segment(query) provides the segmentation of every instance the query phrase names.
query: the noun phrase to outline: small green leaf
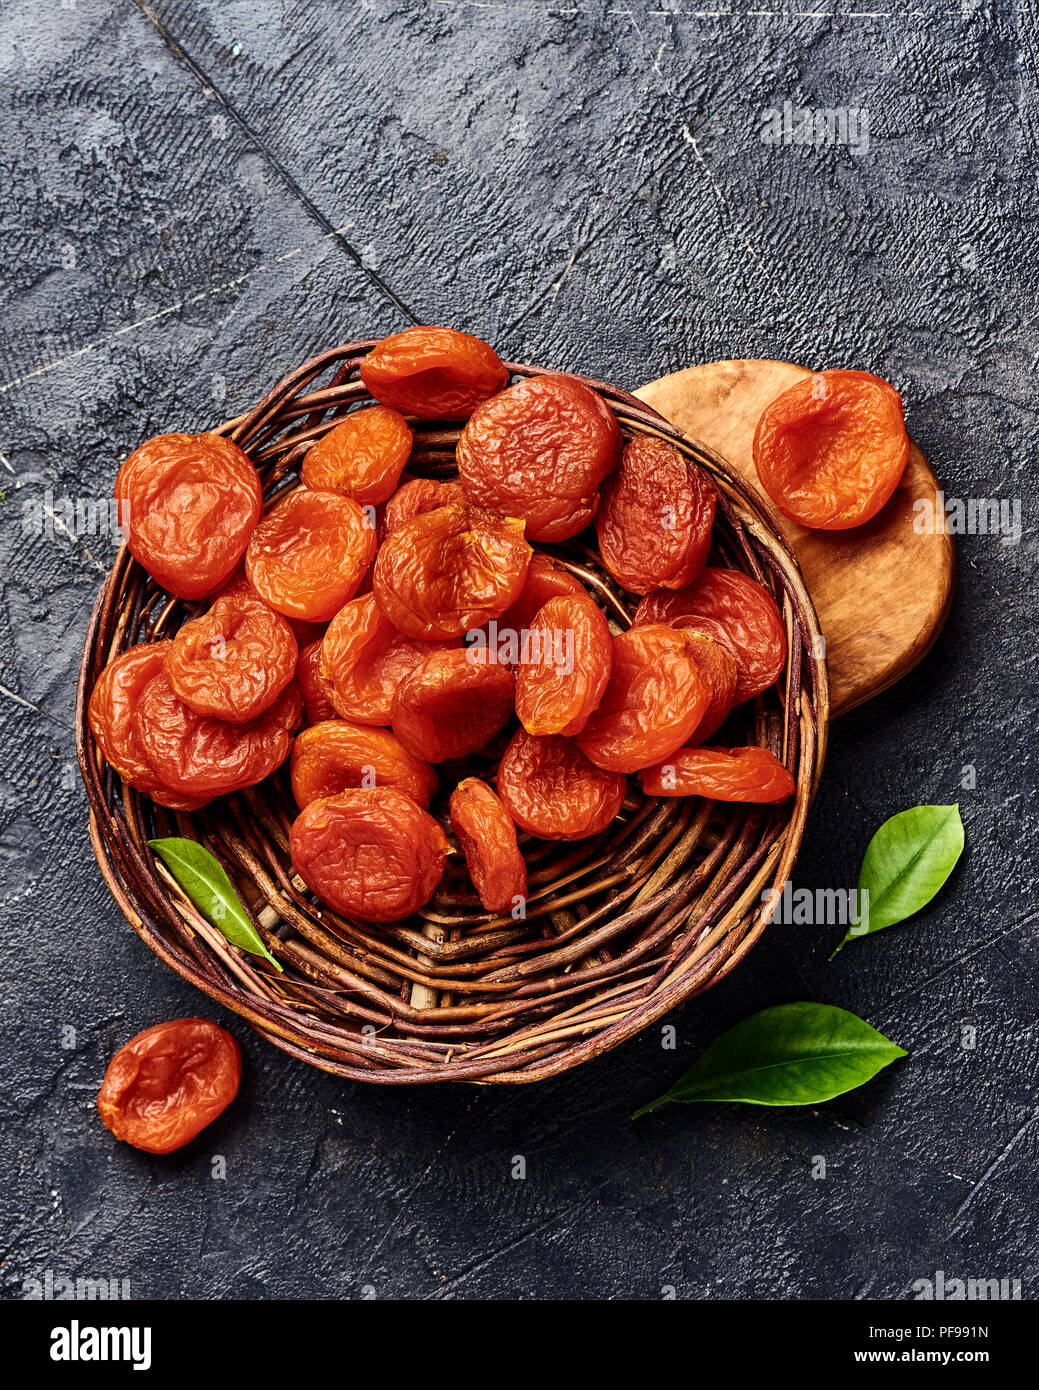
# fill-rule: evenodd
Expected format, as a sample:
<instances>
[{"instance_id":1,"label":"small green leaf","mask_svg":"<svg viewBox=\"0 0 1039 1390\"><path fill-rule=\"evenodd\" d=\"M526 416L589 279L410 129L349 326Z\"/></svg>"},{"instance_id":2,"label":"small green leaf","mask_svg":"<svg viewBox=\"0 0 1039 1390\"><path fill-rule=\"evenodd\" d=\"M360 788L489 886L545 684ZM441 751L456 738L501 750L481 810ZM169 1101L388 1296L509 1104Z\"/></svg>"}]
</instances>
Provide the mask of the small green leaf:
<instances>
[{"instance_id":1,"label":"small green leaf","mask_svg":"<svg viewBox=\"0 0 1039 1390\"><path fill-rule=\"evenodd\" d=\"M769 1106L796 1106L820 1103L860 1086L906 1052L857 1016L834 1006L809 1002L799 1002L770 1007L740 1022L716 1039L666 1094L636 1111L634 1119L668 1102L732 1101Z\"/></svg>"},{"instance_id":2,"label":"small green leaf","mask_svg":"<svg viewBox=\"0 0 1039 1390\"><path fill-rule=\"evenodd\" d=\"M223 934L229 943L250 953L265 958L281 972L283 968L268 950L249 917L224 868L210 852L197 842L189 838L172 837L147 841L149 845L163 862L198 911Z\"/></svg>"},{"instance_id":3,"label":"small green leaf","mask_svg":"<svg viewBox=\"0 0 1039 1390\"><path fill-rule=\"evenodd\" d=\"M921 805L897 814L885 822L876 833L867 848L859 875L859 898L863 905L862 920L848 931L831 956L831 961L849 940L873 933L900 922L917 912L931 900L949 877L964 848L964 829L958 805L940 806Z\"/></svg>"}]
</instances>

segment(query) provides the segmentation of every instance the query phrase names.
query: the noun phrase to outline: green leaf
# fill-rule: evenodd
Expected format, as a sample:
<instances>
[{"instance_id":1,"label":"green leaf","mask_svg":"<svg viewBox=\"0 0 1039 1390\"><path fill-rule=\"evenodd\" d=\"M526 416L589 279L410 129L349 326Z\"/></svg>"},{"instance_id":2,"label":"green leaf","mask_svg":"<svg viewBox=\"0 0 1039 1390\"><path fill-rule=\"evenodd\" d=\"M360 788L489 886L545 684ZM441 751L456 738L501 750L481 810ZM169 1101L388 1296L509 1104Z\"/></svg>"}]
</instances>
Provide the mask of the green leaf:
<instances>
[{"instance_id":1,"label":"green leaf","mask_svg":"<svg viewBox=\"0 0 1039 1390\"><path fill-rule=\"evenodd\" d=\"M249 917L224 868L210 852L197 842L188 838L171 837L147 841L149 845L167 867L194 906L233 945L267 960L282 972L282 967L267 948Z\"/></svg>"},{"instance_id":2,"label":"green leaf","mask_svg":"<svg viewBox=\"0 0 1039 1390\"><path fill-rule=\"evenodd\" d=\"M861 866L858 888L860 901L863 905L862 920L848 931L831 956L831 961L849 940L873 933L900 922L917 912L931 900L949 877L964 848L964 829L958 805L940 806L923 805L898 813L883 824L870 842Z\"/></svg>"},{"instance_id":3,"label":"green leaf","mask_svg":"<svg viewBox=\"0 0 1039 1390\"><path fill-rule=\"evenodd\" d=\"M635 1112L634 1119L668 1102L730 1101L769 1106L796 1106L820 1103L860 1086L906 1052L857 1016L834 1006L809 1002L799 1002L770 1007L740 1022L716 1039L668 1092Z\"/></svg>"}]
</instances>

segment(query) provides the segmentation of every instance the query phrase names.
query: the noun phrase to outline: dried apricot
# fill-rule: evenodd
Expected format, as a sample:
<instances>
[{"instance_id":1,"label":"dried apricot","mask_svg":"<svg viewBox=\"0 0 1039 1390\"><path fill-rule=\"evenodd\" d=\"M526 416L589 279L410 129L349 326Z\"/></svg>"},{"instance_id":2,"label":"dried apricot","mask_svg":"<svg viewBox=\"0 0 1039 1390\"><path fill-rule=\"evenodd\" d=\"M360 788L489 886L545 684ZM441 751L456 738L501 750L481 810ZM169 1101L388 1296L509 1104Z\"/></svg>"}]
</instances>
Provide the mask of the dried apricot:
<instances>
[{"instance_id":1,"label":"dried apricot","mask_svg":"<svg viewBox=\"0 0 1039 1390\"><path fill-rule=\"evenodd\" d=\"M528 627L541 608L553 597L572 595L581 596L587 594L583 584L560 562L542 552L535 552L531 558L523 588L515 602L500 616L499 629L520 633Z\"/></svg>"},{"instance_id":2,"label":"dried apricot","mask_svg":"<svg viewBox=\"0 0 1039 1390\"><path fill-rule=\"evenodd\" d=\"M419 325L380 340L371 350L360 365L361 380L374 398L397 411L427 419L464 419L477 405L505 387L509 373L488 343L452 328Z\"/></svg>"},{"instance_id":3,"label":"dried apricot","mask_svg":"<svg viewBox=\"0 0 1039 1390\"><path fill-rule=\"evenodd\" d=\"M407 794L390 787L353 790L311 802L294 821L290 834L290 851L295 870L312 891L337 912L369 922L398 921L410 915L430 899L442 877L449 841L438 823Z\"/></svg>"},{"instance_id":4,"label":"dried apricot","mask_svg":"<svg viewBox=\"0 0 1039 1390\"><path fill-rule=\"evenodd\" d=\"M692 585L682 590L652 592L639 603L633 622L636 627L649 623L673 623L682 617L684 629L696 627L713 637L726 640L737 661L737 685L734 702L738 704L760 693L775 681L783 669L787 652L786 630L773 597L765 587L740 571L707 567Z\"/></svg>"},{"instance_id":5,"label":"dried apricot","mask_svg":"<svg viewBox=\"0 0 1039 1390\"><path fill-rule=\"evenodd\" d=\"M172 809L193 810L205 804L206 798L184 797L167 788L152 766L146 754L137 729L135 715L139 700L149 683L163 672L166 658L172 645L169 640L133 646L115 658L100 674L92 692L88 706L88 721L93 735L105 759L125 782Z\"/></svg>"},{"instance_id":6,"label":"dried apricot","mask_svg":"<svg viewBox=\"0 0 1039 1390\"><path fill-rule=\"evenodd\" d=\"M265 603L284 615L316 622L328 621L354 595L374 555L376 543L375 531L358 503L337 493L297 489L277 504L256 529L246 552L246 571L248 579Z\"/></svg>"},{"instance_id":7,"label":"dried apricot","mask_svg":"<svg viewBox=\"0 0 1039 1390\"><path fill-rule=\"evenodd\" d=\"M301 650L297 662L296 676L306 717L309 724L314 724L335 718L337 712L331 700L332 683L321 674L322 639L318 639Z\"/></svg>"},{"instance_id":8,"label":"dried apricot","mask_svg":"<svg viewBox=\"0 0 1039 1390\"><path fill-rule=\"evenodd\" d=\"M837 531L860 525L879 513L899 483L908 460L909 444L900 394L887 382L865 371L828 370L803 378L771 402L761 414L753 442L754 464L765 491L784 515L806 527Z\"/></svg>"},{"instance_id":9,"label":"dried apricot","mask_svg":"<svg viewBox=\"0 0 1039 1390\"><path fill-rule=\"evenodd\" d=\"M374 570L373 593L381 611L405 635L421 639L454 638L501 615L521 592L531 554L520 521L499 518L465 506L446 506L411 519L389 535L379 551Z\"/></svg>"},{"instance_id":10,"label":"dried apricot","mask_svg":"<svg viewBox=\"0 0 1039 1390\"><path fill-rule=\"evenodd\" d=\"M391 534L414 517L447 505L465 505L465 497L461 485L455 480L439 481L427 478L410 478L401 485L386 504L384 527L385 535Z\"/></svg>"},{"instance_id":11,"label":"dried apricot","mask_svg":"<svg viewBox=\"0 0 1039 1390\"><path fill-rule=\"evenodd\" d=\"M616 419L602 397L574 377L552 374L522 380L475 410L463 430L457 446L458 472L469 502L499 515L524 518L529 540L558 541L575 535L593 519L599 503L598 486L615 465L622 437Z\"/></svg>"},{"instance_id":12,"label":"dried apricot","mask_svg":"<svg viewBox=\"0 0 1039 1390\"><path fill-rule=\"evenodd\" d=\"M239 724L249 722L269 707L294 676L297 658L297 643L286 620L259 600L228 597L217 600L205 614L182 625L166 658L166 674L175 693L195 712Z\"/></svg>"},{"instance_id":13,"label":"dried apricot","mask_svg":"<svg viewBox=\"0 0 1039 1390\"><path fill-rule=\"evenodd\" d=\"M603 696L612 670L613 652L609 626L602 612L588 594L550 598L532 620L522 647L521 662L516 674L516 711L527 732L536 735L560 734L570 736L580 733Z\"/></svg>"},{"instance_id":14,"label":"dried apricot","mask_svg":"<svg viewBox=\"0 0 1039 1390\"><path fill-rule=\"evenodd\" d=\"M510 668L487 658L486 654L457 649L434 652L403 679L392 698L391 723L394 733L413 755L432 763L463 757L480 750L506 724L514 709L515 679Z\"/></svg>"},{"instance_id":15,"label":"dried apricot","mask_svg":"<svg viewBox=\"0 0 1039 1390\"><path fill-rule=\"evenodd\" d=\"M675 621L676 630L683 631L690 651L697 663L708 687L709 704L699 723L687 740L690 744L702 743L720 727L733 707L738 669L736 659L727 645L699 629L683 630L684 618Z\"/></svg>"},{"instance_id":16,"label":"dried apricot","mask_svg":"<svg viewBox=\"0 0 1039 1390\"><path fill-rule=\"evenodd\" d=\"M428 764L412 756L389 730L334 719L312 725L297 736L292 750L291 773L293 795L301 809L314 800L334 795L352 788L389 786L401 790L423 807L427 807L437 785L437 776Z\"/></svg>"},{"instance_id":17,"label":"dried apricot","mask_svg":"<svg viewBox=\"0 0 1039 1390\"><path fill-rule=\"evenodd\" d=\"M457 639L426 641L405 636L383 615L372 595L366 595L346 603L329 626L322 647L322 672L331 683L331 699L337 712L344 718L363 724L390 725L392 696L403 679L433 652L458 647Z\"/></svg>"},{"instance_id":18,"label":"dried apricot","mask_svg":"<svg viewBox=\"0 0 1039 1390\"><path fill-rule=\"evenodd\" d=\"M237 1042L222 1027L201 1018L186 1018L158 1024L134 1036L115 1053L107 1068L96 1103L103 1122L115 1137L149 1153L166 1154L186 1145L227 1107L237 1094L241 1073L241 1056Z\"/></svg>"},{"instance_id":19,"label":"dried apricot","mask_svg":"<svg viewBox=\"0 0 1039 1390\"><path fill-rule=\"evenodd\" d=\"M632 629L613 637L613 665L609 683L601 700L577 740L582 751L596 765L619 772L630 772L652 765L685 743L706 714L711 699L708 684L686 635L660 623Z\"/></svg>"},{"instance_id":20,"label":"dried apricot","mask_svg":"<svg viewBox=\"0 0 1039 1390\"><path fill-rule=\"evenodd\" d=\"M497 778L497 792L512 819L527 832L542 839L571 841L586 838L604 830L618 814L625 799L627 784L625 775L598 767L586 758L575 740L559 736L535 737L520 728L512 738L500 762Z\"/></svg>"},{"instance_id":21,"label":"dried apricot","mask_svg":"<svg viewBox=\"0 0 1039 1390\"><path fill-rule=\"evenodd\" d=\"M788 799L795 791L794 780L787 768L769 750L756 746L733 748L701 746L680 748L659 765L642 771L640 777L644 793L655 796L700 796L724 802L779 803Z\"/></svg>"},{"instance_id":22,"label":"dried apricot","mask_svg":"<svg viewBox=\"0 0 1039 1390\"><path fill-rule=\"evenodd\" d=\"M248 724L234 724L209 716L196 714L176 694L163 671L146 686L136 707L135 724L140 744L154 771L171 790L186 796L213 797L256 784L285 761L300 717L300 698L295 682L290 683L267 710Z\"/></svg>"},{"instance_id":23,"label":"dried apricot","mask_svg":"<svg viewBox=\"0 0 1039 1390\"><path fill-rule=\"evenodd\" d=\"M482 905L488 912L499 913L513 910L525 903L528 885L525 861L518 847L515 826L499 797L480 779L469 777L460 782L451 795L449 808L452 828L464 855L469 873Z\"/></svg>"},{"instance_id":24,"label":"dried apricot","mask_svg":"<svg viewBox=\"0 0 1039 1390\"><path fill-rule=\"evenodd\" d=\"M262 493L254 466L238 445L216 434L167 433L143 442L123 463L115 481L115 494L131 552L162 588L179 597L193 600L213 593L229 578L240 560L263 509Z\"/></svg>"},{"instance_id":25,"label":"dried apricot","mask_svg":"<svg viewBox=\"0 0 1039 1390\"><path fill-rule=\"evenodd\" d=\"M303 482L307 489L343 493L363 506L385 502L393 493L412 449L412 432L400 412L378 404L352 412L312 446L304 456L301 468Z\"/></svg>"},{"instance_id":26,"label":"dried apricot","mask_svg":"<svg viewBox=\"0 0 1039 1390\"><path fill-rule=\"evenodd\" d=\"M668 441L640 434L626 443L618 466L603 483L596 525L601 557L606 568L626 590L642 594L656 588L676 589L690 584L704 568L710 548L716 505L715 487L707 475Z\"/></svg>"},{"instance_id":27,"label":"dried apricot","mask_svg":"<svg viewBox=\"0 0 1039 1390\"><path fill-rule=\"evenodd\" d=\"M211 597L210 606L223 598L248 598L261 603L265 602L248 579L243 561L228 581ZM299 650L324 636L325 623L314 623L286 615L281 615L288 623L295 637Z\"/></svg>"}]
</instances>

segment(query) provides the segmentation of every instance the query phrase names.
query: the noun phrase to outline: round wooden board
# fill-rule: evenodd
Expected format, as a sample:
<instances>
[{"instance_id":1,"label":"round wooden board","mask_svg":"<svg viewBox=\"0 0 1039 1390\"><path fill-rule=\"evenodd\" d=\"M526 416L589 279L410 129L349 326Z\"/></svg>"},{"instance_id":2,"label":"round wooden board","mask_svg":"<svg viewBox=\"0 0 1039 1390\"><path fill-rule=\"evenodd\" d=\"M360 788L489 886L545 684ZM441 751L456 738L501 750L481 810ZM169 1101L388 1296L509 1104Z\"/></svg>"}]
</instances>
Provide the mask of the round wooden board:
<instances>
[{"instance_id":1,"label":"round wooden board","mask_svg":"<svg viewBox=\"0 0 1039 1390\"><path fill-rule=\"evenodd\" d=\"M844 713L892 685L923 658L938 636L951 607L956 569L954 541L943 528L944 512L936 497L940 484L914 443L901 483L889 502L869 524L846 531L829 532L807 529L779 514L761 489L753 462L752 445L757 423L766 404L810 372L792 364L766 360L708 362L646 384L634 393L690 437L704 443L736 468L755 488L798 558L825 637L831 688L831 716ZM924 531L914 531L914 502L928 498L938 525Z\"/></svg>"}]
</instances>

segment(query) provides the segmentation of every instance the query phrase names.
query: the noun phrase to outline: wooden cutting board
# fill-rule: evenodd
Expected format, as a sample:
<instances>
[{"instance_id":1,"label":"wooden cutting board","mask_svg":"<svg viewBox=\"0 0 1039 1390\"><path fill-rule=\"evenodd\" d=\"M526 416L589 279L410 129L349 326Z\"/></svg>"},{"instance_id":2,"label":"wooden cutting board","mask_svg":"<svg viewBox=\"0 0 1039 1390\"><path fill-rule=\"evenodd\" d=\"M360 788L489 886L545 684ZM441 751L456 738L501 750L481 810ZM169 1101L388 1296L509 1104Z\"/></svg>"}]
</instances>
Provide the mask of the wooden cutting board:
<instances>
[{"instance_id":1,"label":"wooden cutting board","mask_svg":"<svg viewBox=\"0 0 1039 1390\"><path fill-rule=\"evenodd\" d=\"M707 445L736 468L756 489L797 557L817 610L826 645L831 689L831 716L844 713L892 685L928 653L949 614L955 582L956 562L953 538L943 529L944 509L936 497L940 485L920 450L913 443L901 484L881 512L864 526L836 533L807 529L779 514L761 488L753 463L752 446L757 423L766 404L810 372L793 364L766 360L707 362L647 384L634 393L688 436ZM914 502L928 498L938 525L922 533L914 530Z\"/></svg>"}]
</instances>

